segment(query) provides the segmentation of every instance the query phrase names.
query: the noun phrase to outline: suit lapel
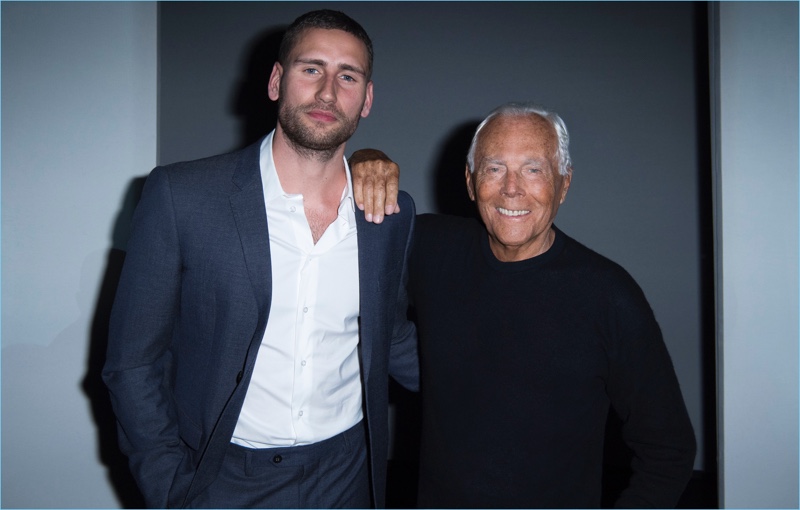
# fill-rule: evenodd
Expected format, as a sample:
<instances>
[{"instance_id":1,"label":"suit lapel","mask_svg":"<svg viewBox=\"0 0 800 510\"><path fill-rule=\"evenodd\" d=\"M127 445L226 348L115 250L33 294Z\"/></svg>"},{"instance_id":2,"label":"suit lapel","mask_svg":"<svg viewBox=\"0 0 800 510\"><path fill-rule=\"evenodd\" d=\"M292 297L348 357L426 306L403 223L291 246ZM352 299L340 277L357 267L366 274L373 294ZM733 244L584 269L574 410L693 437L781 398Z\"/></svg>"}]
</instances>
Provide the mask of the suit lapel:
<instances>
[{"instance_id":1,"label":"suit lapel","mask_svg":"<svg viewBox=\"0 0 800 510\"><path fill-rule=\"evenodd\" d=\"M244 149L233 176L233 182L241 190L231 196L230 201L232 212L237 226L247 268L259 309L268 312L270 301L272 279L271 274L268 227L260 169L260 141ZM260 316L259 325L266 320L266 313Z\"/></svg>"},{"instance_id":2,"label":"suit lapel","mask_svg":"<svg viewBox=\"0 0 800 510\"><path fill-rule=\"evenodd\" d=\"M259 311L257 329L250 342L247 358L247 370L252 370L258 345L265 328L269 310L271 291L271 269L267 220L260 174L260 150L261 140L234 155L234 171L232 181L239 190L230 196L230 205L239 235L245 262ZM238 413L246 392L247 384L239 384L227 403L209 439L207 447L183 503L189 502L212 482L218 471L238 418Z\"/></svg>"}]
</instances>

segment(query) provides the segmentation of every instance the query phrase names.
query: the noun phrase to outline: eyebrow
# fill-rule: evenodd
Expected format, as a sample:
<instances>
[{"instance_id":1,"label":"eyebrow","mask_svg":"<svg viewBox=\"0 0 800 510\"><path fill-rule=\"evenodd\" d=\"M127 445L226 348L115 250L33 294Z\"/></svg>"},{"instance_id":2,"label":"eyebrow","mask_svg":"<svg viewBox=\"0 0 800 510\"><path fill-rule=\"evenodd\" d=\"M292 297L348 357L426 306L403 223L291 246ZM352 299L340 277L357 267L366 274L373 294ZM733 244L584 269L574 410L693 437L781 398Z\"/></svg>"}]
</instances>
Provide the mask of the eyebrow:
<instances>
[{"instance_id":1,"label":"eyebrow","mask_svg":"<svg viewBox=\"0 0 800 510\"><path fill-rule=\"evenodd\" d=\"M491 158L487 157L483 157L479 162L480 166L487 165L500 165L505 166L505 162L499 159Z\"/></svg>"},{"instance_id":2,"label":"eyebrow","mask_svg":"<svg viewBox=\"0 0 800 510\"><path fill-rule=\"evenodd\" d=\"M302 58L298 58L295 60L295 64L305 64L316 65L322 67L327 67L327 62L323 60L319 59L314 59L310 58L306 59ZM338 69L341 70L353 72L361 75L366 77L366 72L360 68L356 66L349 64L343 63L338 66Z\"/></svg>"},{"instance_id":3,"label":"eyebrow","mask_svg":"<svg viewBox=\"0 0 800 510\"><path fill-rule=\"evenodd\" d=\"M507 163L502 159L491 157L483 157L480 162L483 164L493 164L498 165L507 166ZM522 163L526 165L531 164L537 165L550 164L545 158L528 158Z\"/></svg>"}]
</instances>

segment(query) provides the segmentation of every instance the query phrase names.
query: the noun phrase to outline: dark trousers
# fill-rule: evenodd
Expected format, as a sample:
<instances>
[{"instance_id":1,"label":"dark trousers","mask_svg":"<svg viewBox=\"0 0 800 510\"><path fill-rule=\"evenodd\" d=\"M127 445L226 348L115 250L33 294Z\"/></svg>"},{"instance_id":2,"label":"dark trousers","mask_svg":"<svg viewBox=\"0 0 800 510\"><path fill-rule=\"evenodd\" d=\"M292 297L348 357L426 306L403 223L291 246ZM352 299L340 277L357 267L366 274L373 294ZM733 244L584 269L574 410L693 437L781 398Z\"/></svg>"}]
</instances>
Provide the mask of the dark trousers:
<instances>
[{"instance_id":1,"label":"dark trousers","mask_svg":"<svg viewBox=\"0 0 800 510\"><path fill-rule=\"evenodd\" d=\"M189 508L370 508L371 504L367 449L363 421L351 429L318 443L303 446L261 449L252 449L230 444L218 476L208 488L189 503Z\"/></svg>"}]
</instances>

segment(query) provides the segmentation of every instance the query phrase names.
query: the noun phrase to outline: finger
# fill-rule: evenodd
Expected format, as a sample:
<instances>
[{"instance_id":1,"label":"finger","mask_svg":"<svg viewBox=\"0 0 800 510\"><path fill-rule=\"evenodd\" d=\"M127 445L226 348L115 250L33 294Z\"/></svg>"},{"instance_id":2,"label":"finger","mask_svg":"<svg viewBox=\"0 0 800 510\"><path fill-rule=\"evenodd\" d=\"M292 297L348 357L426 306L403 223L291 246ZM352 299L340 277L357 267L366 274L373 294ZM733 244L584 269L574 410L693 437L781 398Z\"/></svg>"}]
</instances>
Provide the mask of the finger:
<instances>
[{"instance_id":1,"label":"finger","mask_svg":"<svg viewBox=\"0 0 800 510\"><path fill-rule=\"evenodd\" d=\"M396 172L387 176L387 181L385 187L385 196L384 207L383 207L385 214L390 215L396 212L399 212L399 207L397 200L399 189L398 173Z\"/></svg>"},{"instance_id":2,"label":"finger","mask_svg":"<svg viewBox=\"0 0 800 510\"><path fill-rule=\"evenodd\" d=\"M362 196L363 198L363 211L365 211L365 219L369 222L373 222L373 208L374 182L372 178L365 178L363 184Z\"/></svg>"},{"instance_id":3,"label":"finger","mask_svg":"<svg viewBox=\"0 0 800 510\"><path fill-rule=\"evenodd\" d=\"M386 194L387 196L385 183L380 179L376 179L373 195L373 207L372 211L375 223L381 223L385 212Z\"/></svg>"},{"instance_id":4,"label":"finger","mask_svg":"<svg viewBox=\"0 0 800 510\"><path fill-rule=\"evenodd\" d=\"M357 170L358 165L356 165L351 168L351 172L353 188L353 198L356 205L360 210L364 211L363 183L363 178Z\"/></svg>"}]
</instances>

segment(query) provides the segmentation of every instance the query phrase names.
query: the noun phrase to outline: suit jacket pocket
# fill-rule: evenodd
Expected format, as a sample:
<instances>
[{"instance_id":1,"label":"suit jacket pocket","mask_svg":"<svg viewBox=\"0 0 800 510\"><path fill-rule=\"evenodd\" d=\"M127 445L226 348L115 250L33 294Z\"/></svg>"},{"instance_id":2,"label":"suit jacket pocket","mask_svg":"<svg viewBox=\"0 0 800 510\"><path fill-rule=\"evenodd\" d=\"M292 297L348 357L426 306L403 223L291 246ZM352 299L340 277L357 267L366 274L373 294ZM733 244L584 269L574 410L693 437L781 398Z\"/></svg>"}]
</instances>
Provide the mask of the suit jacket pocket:
<instances>
[{"instance_id":1,"label":"suit jacket pocket","mask_svg":"<svg viewBox=\"0 0 800 510\"><path fill-rule=\"evenodd\" d=\"M182 460L178 465L169 490L168 503L168 508L180 508L184 507L186 497L195 475L202 437L202 429L177 405L178 423L182 449L184 453Z\"/></svg>"},{"instance_id":2,"label":"suit jacket pocket","mask_svg":"<svg viewBox=\"0 0 800 510\"><path fill-rule=\"evenodd\" d=\"M188 447L195 451L199 450L201 446L202 436L202 428L193 421L178 404L177 409L179 432L181 438Z\"/></svg>"}]
</instances>

